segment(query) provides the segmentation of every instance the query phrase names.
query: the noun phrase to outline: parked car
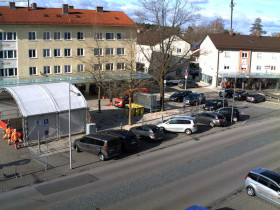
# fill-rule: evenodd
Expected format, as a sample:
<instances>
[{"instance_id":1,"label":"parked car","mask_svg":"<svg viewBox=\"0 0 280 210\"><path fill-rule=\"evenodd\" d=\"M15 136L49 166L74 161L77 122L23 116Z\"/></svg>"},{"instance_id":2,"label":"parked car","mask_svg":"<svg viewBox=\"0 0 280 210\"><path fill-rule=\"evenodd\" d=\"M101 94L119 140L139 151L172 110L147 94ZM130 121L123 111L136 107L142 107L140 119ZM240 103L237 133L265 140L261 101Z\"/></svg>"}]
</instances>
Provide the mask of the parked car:
<instances>
[{"instance_id":1,"label":"parked car","mask_svg":"<svg viewBox=\"0 0 280 210\"><path fill-rule=\"evenodd\" d=\"M121 129L117 130L107 130L103 132L116 136L117 136L121 138L121 148L122 152L127 152L135 150L138 148L138 140L136 136L133 132L127 130Z\"/></svg>"},{"instance_id":2,"label":"parked car","mask_svg":"<svg viewBox=\"0 0 280 210\"><path fill-rule=\"evenodd\" d=\"M224 108L220 108L215 111L223 115L224 115L228 122L229 121L230 123L232 114L233 113L233 115L232 119L235 123L236 122L240 120L240 113L238 109L236 108L233 109L233 112L232 111L232 107L222 107Z\"/></svg>"},{"instance_id":3,"label":"parked car","mask_svg":"<svg viewBox=\"0 0 280 210\"><path fill-rule=\"evenodd\" d=\"M209 111L213 111L218 109L222 107L223 107L223 100L221 99L214 99L206 101L204 106L202 107L206 110ZM227 107L228 105L228 101L226 100L224 100L224 107Z\"/></svg>"},{"instance_id":4,"label":"parked car","mask_svg":"<svg viewBox=\"0 0 280 210\"><path fill-rule=\"evenodd\" d=\"M163 130L158 127L155 125L154 125L149 124L140 126L134 127L133 127L129 130L132 131L137 137L138 138L148 138L152 140L159 140L163 138L164 134Z\"/></svg>"},{"instance_id":5,"label":"parked car","mask_svg":"<svg viewBox=\"0 0 280 210\"><path fill-rule=\"evenodd\" d=\"M169 76L167 76L165 80L166 85L178 85L178 84L180 80L181 79L177 79L173 77Z\"/></svg>"},{"instance_id":6,"label":"parked car","mask_svg":"<svg viewBox=\"0 0 280 210\"><path fill-rule=\"evenodd\" d=\"M121 141L120 137L116 136L103 132L98 132L93 134L84 136L83 138L75 140L73 144L74 149L78 152L83 151L91 153L98 155L100 160L103 161L121 154Z\"/></svg>"},{"instance_id":7,"label":"parked car","mask_svg":"<svg viewBox=\"0 0 280 210\"><path fill-rule=\"evenodd\" d=\"M221 114L216 112L204 112L202 113L198 113L195 117L195 118L198 124L199 123L211 126L211 127L220 126L225 126L227 122L225 117Z\"/></svg>"},{"instance_id":8,"label":"parked car","mask_svg":"<svg viewBox=\"0 0 280 210\"><path fill-rule=\"evenodd\" d=\"M237 100L241 101L246 100L247 97L249 93L245 91L236 91L235 94L234 99Z\"/></svg>"},{"instance_id":9,"label":"parked car","mask_svg":"<svg viewBox=\"0 0 280 210\"><path fill-rule=\"evenodd\" d=\"M181 116L175 116L177 117L173 117L157 125L158 127L165 131L178 132L184 132L189 135L196 132L197 130L197 125L195 120L193 117Z\"/></svg>"},{"instance_id":10,"label":"parked car","mask_svg":"<svg viewBox=\"0 0 280 210\"><path fill-rule=\"evenodd\" d=\"M186 105L190 105L195 106L197 104L201 104L205 103L206 99L206 95L205 97L204 93L190 93L188 96L184 97L183 102Z\"/></svg>"},{"instance_id":11,"label":"parked car","mask_svg":"<svg viewBox=\"0 0 280 210\"><path fill-rule=\"evenodd\" d=\"M245 181L244 186L249 196L254 196L256 195L261 197L279 206L280 204L280 174L277 173L263 168L256 168L252 170L251 170L245 178Z\"/></svg>"},{"instance_id":12,"label":"parked car","mask_svg":"<svg viewBox=\"0 0 280 210\"><path fill-rule=\"evenodd\" d=\"M266 100L265 96L258 94L251 94L247 95L246 101L249 102L256 103L261 102L265 102Z\"/></svg>"},{"instance_id":13,"label":"parked car","mask_svg":"<svg viewBox=\"0 0 280 210\"><path fill-rule=\"evenodd\" d=\"M181 91L177 91L173 94L171 95L169 99L170 101L181 102L183 101L183 98L191 93L192 93L192 91L182 90Z\"/></svg>"},{"instance_id":14,"label":"parked car","mask_svg":"<svg viewBox=\"0 0 280 210\"><path fill-rule=\"evenodd\" d=\"M234 90L232 89L227 89L219 91L219 96L222 97L223 97L223 94L225 98L232 98L234 93Z\"/></svg>"},{"instance_id":15,"label":"parked car","mask_svg":"<svg viewBox=\"0 0 280 210\"><path fill-rule=\"evenodd\" d=\"M187 80L186 88L198 88L199 86L197 83L191 80ZM180 80L178 84L179 87L181 88L185 88L185 80Z\"/></svg>"}]
</instances>

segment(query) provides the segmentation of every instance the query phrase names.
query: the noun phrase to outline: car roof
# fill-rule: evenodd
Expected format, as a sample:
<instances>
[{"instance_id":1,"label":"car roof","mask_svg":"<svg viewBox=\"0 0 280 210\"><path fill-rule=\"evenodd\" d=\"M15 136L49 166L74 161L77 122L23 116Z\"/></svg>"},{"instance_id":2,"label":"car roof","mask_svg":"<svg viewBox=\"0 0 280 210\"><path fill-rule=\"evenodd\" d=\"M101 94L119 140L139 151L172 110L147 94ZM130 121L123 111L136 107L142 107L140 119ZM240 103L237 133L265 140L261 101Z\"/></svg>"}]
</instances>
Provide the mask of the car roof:
<instances>
[{"instance_id":1,"label":"car roof","mask_svg":"<svg viewBox=\"0 0 280 210\"><path fill-rule=\"evenodd\" d=\"M264 176L269 178L270 179L274 181L279 185L280 183L280 174L276 173L277 172L272 171L262 168L254 168L256 169L251 169L253 170L249 171L257 174L260 174Z\"/></svg>"},{"instance_id":2,"label":"car roof","mask_svg":"<svg viewBox=\"0 0 280 210\"><path fill-rule=\"evenodd\" d=\"M152 129L153 128L159 128L155 125L151 124L147 124L139 127L147 127Z\"/></svg>"},{"instance_id":3,"label":"car roof","mask_svg":"<svg viewBox=\"0 0 280 210\"><path fill-rule=\"evenodd\" d=\"M110 134L114 134L124 136L129 136L134 134L130 131L122 129L117 129L119 130L107 130L103 132L108 132Z\"/></svg>"},{"instance_id":4,"label":"car roof","mask_svg":"<svg viewBox=\"0 0 280 210\"><path fill-rule=\"evenodd\" d=\"M194 118L189 116L176 116L169 119L176 119L189 120L194 120Z\"/></svg>"},{"instance_id":5,"label":"car roof","mask_svg":"<svg viewBox=\"0 0 280 210\"><path fill-rule=\"evenodd\" d=\"M105 132L95 132L97 133L93 133L85 136L86 137L92 138L105 141L109 141L119 139L119 137L109 134Z\"/></svg>"}]
</instances>

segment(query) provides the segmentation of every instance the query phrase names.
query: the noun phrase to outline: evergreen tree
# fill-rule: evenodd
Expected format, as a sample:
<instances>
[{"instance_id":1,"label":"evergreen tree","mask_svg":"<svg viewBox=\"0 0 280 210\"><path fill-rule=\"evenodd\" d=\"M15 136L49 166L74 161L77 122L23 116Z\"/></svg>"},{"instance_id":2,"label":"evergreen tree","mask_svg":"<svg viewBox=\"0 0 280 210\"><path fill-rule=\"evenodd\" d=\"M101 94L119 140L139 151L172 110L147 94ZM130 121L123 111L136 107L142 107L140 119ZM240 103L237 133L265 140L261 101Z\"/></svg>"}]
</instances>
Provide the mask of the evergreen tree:
<instances>
[{"instance_id":1,"label":"evergreen tree","mask_svg":"<svg viewBox=\"0 0 280 210\"><path fill-rule=\"evenodd\" d=\"M258 32L260 32L260 36L261 35L268 33L261 28L263 27L261 23L262 21L260 17L259 17L257 18L256 18L254 23L253 23L251 28L250 29L251 35L254 35Z\"/></svg>"}]
</instances>

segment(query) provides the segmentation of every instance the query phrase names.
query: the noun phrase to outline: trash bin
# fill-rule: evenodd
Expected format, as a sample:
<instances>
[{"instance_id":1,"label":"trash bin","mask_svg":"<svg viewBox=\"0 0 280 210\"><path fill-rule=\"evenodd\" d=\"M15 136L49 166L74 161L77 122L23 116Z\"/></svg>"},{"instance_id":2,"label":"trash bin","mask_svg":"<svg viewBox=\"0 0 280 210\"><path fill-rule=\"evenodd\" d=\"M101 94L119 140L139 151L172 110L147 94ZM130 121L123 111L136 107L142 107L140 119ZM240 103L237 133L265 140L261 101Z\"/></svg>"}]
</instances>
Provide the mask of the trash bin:
<instances>
[{"instance_id":1,"label":"trash bin","mask_svg":"<svg viewBox=\"0 0 280 210\"><path fill-rule=\"evenodd\" d=\"M144 113L144 106L140 106L140 115L143 115Z\"/></svg>"},{"instance_id":2,"label":"trash bin","mask_svg":"<svg viewBox=\"0 0 280 210\"><path fill-rule=\"evenodd\" d=\"M140 110L139 105L135 104L135 116L141 115L140 114Z\"/></svg>"},{"instance_id":3,"label":"trash bin","mask_svg":"<svg viewBox=\"0 0 280 210\"><path fill-rule=\"evenodd\" d=\"M135 108L135 104L133 102L131 105L131 116L135 116L135 112L136 112ZM126 116L129 116L129 105L128 103L125 107L126 111Z\"/></svg>"}]
</instances>

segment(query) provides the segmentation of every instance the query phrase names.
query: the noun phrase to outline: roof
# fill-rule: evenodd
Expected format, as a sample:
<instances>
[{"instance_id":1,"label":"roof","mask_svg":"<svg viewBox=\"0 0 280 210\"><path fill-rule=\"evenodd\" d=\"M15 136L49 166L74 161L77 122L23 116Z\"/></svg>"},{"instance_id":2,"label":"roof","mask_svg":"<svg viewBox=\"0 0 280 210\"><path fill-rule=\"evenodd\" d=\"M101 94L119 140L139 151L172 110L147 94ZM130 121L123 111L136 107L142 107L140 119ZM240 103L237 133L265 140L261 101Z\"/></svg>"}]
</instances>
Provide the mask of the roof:
<instances>
[{"instance_id":1,"label":"roof","mask_svg":"<svg viewBox=\"0 0 280 210\"><path fill-rule=\"evenodd\" d=\"M139 45L143 45L154 46L159 43L160 43L161 40L164 40L172 36L173 35L180 36L176 35L177 34L170 31L171 32L166 32L163 34L162 35L162 39L159 31L144 31L146 32L141 32L137 34L137 44Z\"/></svg>"},{"instance_id":2,"label":"roof","mask_svg":"<svg viewBox=\"0 0 280 210\"><path fill-rule=\"evenodd\" d=\"M232 35L232 36L228 34L208 34L209 38L210 38L217 49L222 50L228 49L233 50L246 50L267 51L271 51L280 52L280 38L278 37L259 36L245 35Z\"/></svg>"},{"instance_id":3,"label":"roof","mask_svg":"<svg viewBox=\"0 0 280 210\"><path fill-rule=\"evenodd\" d=\"M118 11L110 11L96 12L96 10L73 9L69 8L69 14L62 14L62 8L39 8L32 10L31 8L23 7L16 7L15 9L11 9L5 6L0 6L0 23L4 24L27 25L25 24L36 25L83 25L87 26L90 25L109 26L136 27L136 25L124 12Z\"/></svg>"},{"instance_id":4,"label":"roof","mask_svg":"<svg viewBox=\"0 0 280 210\"><path fill-rule=\"evenodd\" d=\"M12 96L16 102L23 117L33 116L51 113L57 113L64 112L69 110L69 83L54 83L52 84L30 85L22 86L8 87L0 89L0 90L9 92ZM79 90L73 85L71 85L71 110L80 109L87 109L88 107L87 103L85 99Z\"/></svg>"}]
</instances>

